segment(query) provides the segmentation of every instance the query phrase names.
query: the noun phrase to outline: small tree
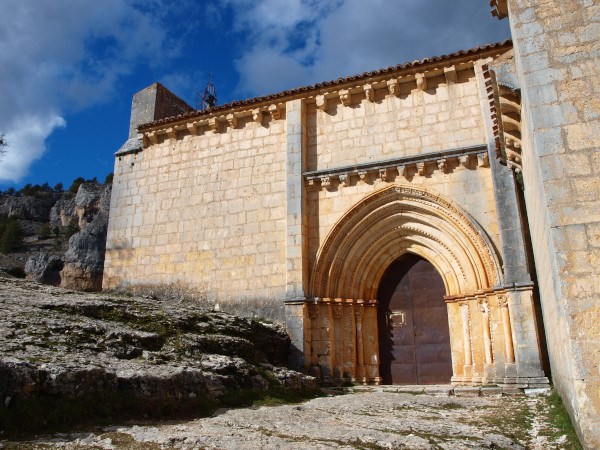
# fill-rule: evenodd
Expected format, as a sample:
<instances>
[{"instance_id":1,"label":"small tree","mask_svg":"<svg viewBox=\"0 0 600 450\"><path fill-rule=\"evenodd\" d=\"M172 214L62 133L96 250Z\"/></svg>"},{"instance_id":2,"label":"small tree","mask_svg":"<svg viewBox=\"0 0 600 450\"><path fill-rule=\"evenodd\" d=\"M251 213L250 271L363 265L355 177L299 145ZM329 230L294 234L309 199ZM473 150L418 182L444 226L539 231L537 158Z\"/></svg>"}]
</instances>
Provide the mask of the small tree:
<instances>
[{"instance_id":1,"label":"small tree","mask_svg":"<svg viewBox=\"0 0 600 450\"><path fill-rule=\"evenodd\" d=\"M9 221L4 228L4 232L0 238L0 252L5 253L9 253L14 251L21 245L22 241L22 235L20 226L17 220L10 220Z\"/></svg>"},{"instance_id":2,"label":"small tree","mask_svg":"<svg viewBox=\"0 0 600 450\"><path fill-rule=\"evenodd\" d=\"M50 223L44 223L40 229L39 234L40 235L38 235L40 239L48 239L51 235L51 230Z\"/></svg>"},{"instance_id":3,"label":"small tree","mask_svg":"<svg viewBox=\"0 0 600 450\"><path fill-rule=\"evenodd\" d=\"M111 184L113 183L113 179L114 175L113 173L109 173L106 177L104 183L105 184Z\"/></svg>"},{"instance_id":4,"label":"small tree","mask_svg":"<svg viewBox=\"0 0 600 450\"><path fill-rule=\"evenodd\" d=\"M58 182L53 188L54 191L57 192L61 192L63 189L63 184L62 182Z\"/></svg>"},{"instance_id":5,"label":"small tree","mask_svg":"<svg viewBox=\"0 0 600 450\"><path fill-rule=\"evenodd\" d=\"M58 235L54 238L53 245L53 249L57 251L61 250L62 246L62 241Z\"/></svg>"},{"instance_id":6,"label":"small tree","mask_svg":"<svg viewBox=\"0 0 600 450\"><path fill-rule=\"evenodd\" d=\"M72 184L69 188L69 191L73 193L77 193L78 190L80 185L85 182L85 179L81 177L79 177L75 179Z\"/></svg>"},{"instance_id":7,"label":"small tree","mask_svg":"<svg viewBox=\"0 0 600 450\"><path fill-rule=\"evenodd\" d=\"M73 235L80 231L80 226L79 228L78 222L76 218L71 218L68 225L67 226L65 232L65 237L67 240Z\"/></svg>"}]
</instances>

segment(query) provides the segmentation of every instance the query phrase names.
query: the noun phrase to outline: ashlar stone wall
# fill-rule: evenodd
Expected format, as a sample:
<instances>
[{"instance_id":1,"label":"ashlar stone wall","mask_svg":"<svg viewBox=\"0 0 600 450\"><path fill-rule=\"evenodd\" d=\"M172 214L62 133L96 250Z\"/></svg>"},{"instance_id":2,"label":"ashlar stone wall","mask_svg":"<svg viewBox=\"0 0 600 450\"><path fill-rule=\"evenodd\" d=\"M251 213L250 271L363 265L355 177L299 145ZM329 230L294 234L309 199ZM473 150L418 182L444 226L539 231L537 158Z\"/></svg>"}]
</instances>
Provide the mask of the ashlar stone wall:
<instances>
[{"instance_id":1,"label":"ashlar stone wall","mask_svg":"<svg viewBox=\"0 0 600 450\"><path fill-rule=\"evenodd\" d=\"M523 104L522 122L523 174L526 201L538 277L553 380L570 412L586 448L600 447L600 215L600 75L598 69L600 65L600 3L592 0L508 0L507 5L515 49L515 57Z\"/></svg>"},{"instance_id":2,"label":"ashlar stone wall","mask_svg":"<svg viewBox=\"0 0 600 450\"><path fill-rule=\"evenodd\" d=\"M217 129L208 129L192 135L187 129L171 136L163 135L158 141L140 151L116 157L104 280L104 288L165 285L192 290L215 305L233 300L254 310L256 315L278 316L271 303L285 295L285 169L285 109L280 119L271 121L269 116L261 124L248 119L232 127L227 123L219 124Z\"/></svg>"}]
</instances>

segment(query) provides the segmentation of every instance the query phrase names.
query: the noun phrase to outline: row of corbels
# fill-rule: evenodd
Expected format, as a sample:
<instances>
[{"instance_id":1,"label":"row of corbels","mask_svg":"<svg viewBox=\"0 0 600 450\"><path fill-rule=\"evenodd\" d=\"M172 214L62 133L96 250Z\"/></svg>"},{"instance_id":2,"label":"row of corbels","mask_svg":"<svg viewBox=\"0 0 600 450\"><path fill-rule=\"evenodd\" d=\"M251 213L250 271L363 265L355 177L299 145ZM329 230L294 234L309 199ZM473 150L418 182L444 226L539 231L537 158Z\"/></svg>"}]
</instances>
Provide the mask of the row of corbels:
<instances>
[{"instance_id":1,"label":"row of corbels","mask_svg":"<svg viewBox=\"0 0 600 450\"><path fill-rule=\"evenodd\" d=\"M507 166L516 173L521 173L522 169L521 150L521 144L520 139L513 136L509 136L505 135L505 148L507 160Z\"/></svg>"},{"instance_id":2,"label":"row of corbels","mask_svg":"<svg viewBox=\"0 0 600 450\"><path fill-rule=\"evenodd\" d=\"M307 189L329 189L334 187L339 183L345 186L351 186L353 177L358 177L359 182L367 183L374 177L384 182L393 182L396 176L394 172L397 172L397 176L407 179L416 176L424 176L428 173L428 169L439 170L445 173L449 173L452 166L463 168L468 168L471 164L471 155L468 154L450 158L443 158L436 160L402 164L396 166L382 167L376 167L363 170L355 170L342 173L332 174L326 174L307 179ZM489 167L489 161L487 152L483 152L476 155L478 167Z\"/></svg>"},{"instance_id":3,"label":"row of corbels","mask_svg":"<svg viewBox=\"0 0 600 450\"><path fill-rule=\"evenodd\" d=\"M176 139L179 132L188 130L191 135L197 135L206 129L217 133L224 130L223 124L232 129L237 128L239 119L245 117L251 116L253 121L257 123L262 123L266 115L270 116L271 120L280 120L283 116L282 111L285 107L285 103L274 103L264 107L237 111L232 113L194 120L184 123L173 125L169 127L150 131L145 133L146 139L151 143L155 144L159 142L159 136L164 135L171 139ZM377 82L360 85L345 89L337 89L305 99L309 102L315 101L317 108L323 111L327 110L329 101L338 98L344 106L350 106L352 102L352 95L363 93L369 101L375 101L375 90L382 89L387 89L387 94L393 96L399 96L401 92L401 85L410 82L416 82L417 89L423 91L427 89L427 77L441 74L442 70L438 70L425 73L419 73ZM457 79L457 71L463 67L450 66L443 68L443 72L448 83L455 83Z\"/></svg>"},{"instance_id":4,"label":"row of corbels","mask_svg":"<svg viewBox=\"0 0 600 450\"><path fill-rule=\"evenodd\" d=\"M401 84L408 82L415 81L417 89L421 91L428 90L427 77L425 73L416 73L416 74L398 78L393 78L383 82L373 84L369 83L362 85L352 89L343 89L328 93L317 95L315 99L317 108L323 111L327 110L329 101L339 97L341 104L349 107L352 103L352 95L364 93L366 99L370 101L375 101L375 89L387 89L387 95L398 97L401 93ZM442 69L448 83L456 83L457 79L457 70L456 65Z\"/></svg>"},{"instance_id":5,"label":"row of corbels","mask_svg":"<svg viewBox=\"0 0 600 450\"><path fill-rule=\"evenodd\" d=\"M269 115L272 120L279 120L283 117L281 111L283 108L283 104L272 104L265 108L242 111L235 114L231 113L200 120L196 120L182 124L175 125L164 129L147 132L145 135L152 143L158 143L159 135L165 135L171 139L176 139L178 132L187 130L190 134L195 135L201 134L201 130L210 130L218 134L222 129L221 125L224 124L230 128L234 129L238 127L238 120L243 117L251 116L253 121L258 123L262 123L266 115Z\"/></svg>"}]
</instances>

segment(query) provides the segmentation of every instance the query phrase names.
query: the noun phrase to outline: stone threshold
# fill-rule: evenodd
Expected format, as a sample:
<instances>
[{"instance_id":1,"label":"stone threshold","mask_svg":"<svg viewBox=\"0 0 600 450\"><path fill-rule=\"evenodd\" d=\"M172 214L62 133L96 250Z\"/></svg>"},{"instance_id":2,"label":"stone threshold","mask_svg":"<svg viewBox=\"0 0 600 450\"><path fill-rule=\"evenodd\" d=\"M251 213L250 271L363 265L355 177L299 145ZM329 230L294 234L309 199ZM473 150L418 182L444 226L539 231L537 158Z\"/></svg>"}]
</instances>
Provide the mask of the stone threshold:
<instances>
[{"instance_id":1,"label":"stone threshold","mask_svg":"<svg viewBox=\"0 0 600 450\"><path fill-rule=\"evenodd\" d=\"M403 393L415 395L422 395L420 394L448 397L454 396L459 397L495 397L519 395L533 396L542 395L550 395L552 389L548 386L537 388L526 388L510 386L464 386L442 385L380 385L377 386L329 387L325 389L339 393L381 392L399 393Z\"/></svg>"}]
</instances>

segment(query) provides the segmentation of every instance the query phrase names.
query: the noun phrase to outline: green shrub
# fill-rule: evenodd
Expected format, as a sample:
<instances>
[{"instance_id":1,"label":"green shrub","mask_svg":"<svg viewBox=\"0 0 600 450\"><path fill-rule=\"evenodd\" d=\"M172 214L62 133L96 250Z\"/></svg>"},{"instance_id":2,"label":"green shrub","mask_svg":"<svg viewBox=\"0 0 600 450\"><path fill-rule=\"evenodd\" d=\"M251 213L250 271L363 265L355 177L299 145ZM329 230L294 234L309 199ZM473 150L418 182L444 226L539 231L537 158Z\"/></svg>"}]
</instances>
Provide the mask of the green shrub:
<instances>
[{"instance_id":1,"label":"green shrub","mask_svg":"<svg viewBox=\"0 0 600 450\"><path fill-rule=\"evenodd\" d=\"M63 243L60 237L58 235L54 238L53 245L53 249L57 251L61 250L62 249L62 245Z\"/></svg>"},{"instance_id":2,"label":"green shrub","mask_svg":"<svg viewBox=\"0 0 600 450\"><path fill-rule=\"evenodd\" d=\"M78 220L75 218L71 218L68 225L67 226L65 232L65 237L67 240L72 236L81 230L78 224Z\"/></svg>"},{"instance_id":3,"label":"green shrub","mask_svg":"<svg viewBox=\"0 0 600 450\"><path fill-rule=\"evenodd\" d=\"M44 223L40 229L39 234L40 235L38 235L40 239L46 239L50 238L51 234L51 230L50 223Z\"/></svg>"},{"instance_id":4,"label":"green shrub","mask_svg":"<svg viewBox=\"0 0 600 450\"><path fill-rule=\"evenodd\" d=\"M22 234L20 226L16 219L11 218L3 227L2 233L0 237L0 252L5 253L9 253L15 251L22 243Z\"/></svg>"},{"instance_id":5,"label":"green shrub","mask_svg":"<svg viewBox=\"0 0 600 450\"><path fill-rule=\"evenodd\" d=\"M81 184L85 182L85 179L81 177L79 177L75 179L72 184L69 188L69 191L76 194Z\"/></svg>"},{"instance_id":6,"label":"green shrub","mask_svg":"<svg viewBox=\"0 0 600 450\"><path fill-rule=\"evenodd\" d=\"M114 175L113 173L109 173L106 177L104 183L105 184L112 184Z\"/></svg>"}]
</instances>

